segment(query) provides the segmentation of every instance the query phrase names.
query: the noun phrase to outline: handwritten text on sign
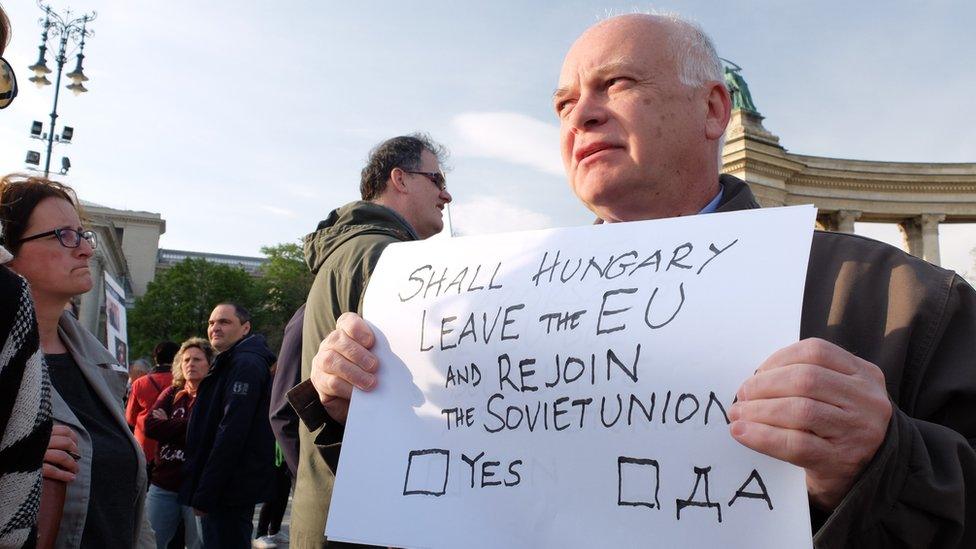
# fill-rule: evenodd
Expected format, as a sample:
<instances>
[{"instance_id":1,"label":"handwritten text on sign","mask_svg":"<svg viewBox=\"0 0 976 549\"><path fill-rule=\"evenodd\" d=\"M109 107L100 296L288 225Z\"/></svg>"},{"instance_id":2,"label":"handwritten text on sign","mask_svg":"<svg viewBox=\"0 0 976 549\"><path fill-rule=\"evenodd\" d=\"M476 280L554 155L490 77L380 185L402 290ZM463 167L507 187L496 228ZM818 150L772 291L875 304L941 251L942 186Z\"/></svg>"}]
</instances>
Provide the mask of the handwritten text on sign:
<instances>
[{"instance_id":1,"label":"handwritten text on sign","mask_svg":"<svg viewBox=\"0 0 976 549\"><path fill-rule=\"evenodd\" d=\"M742 447L729 436L727 410L741 382L773 351L798 340L801 301L815 213L813 207L793 207L644 222L398 244L387 247L369 284L363 315L378 331L375 351L381 362L378 387L372 393L356 393L350 412L327 529L328 538L386 545L428 547L540 547L664 545L799 546L811 544L803 471Z\"/></svg>"}]
</instances>

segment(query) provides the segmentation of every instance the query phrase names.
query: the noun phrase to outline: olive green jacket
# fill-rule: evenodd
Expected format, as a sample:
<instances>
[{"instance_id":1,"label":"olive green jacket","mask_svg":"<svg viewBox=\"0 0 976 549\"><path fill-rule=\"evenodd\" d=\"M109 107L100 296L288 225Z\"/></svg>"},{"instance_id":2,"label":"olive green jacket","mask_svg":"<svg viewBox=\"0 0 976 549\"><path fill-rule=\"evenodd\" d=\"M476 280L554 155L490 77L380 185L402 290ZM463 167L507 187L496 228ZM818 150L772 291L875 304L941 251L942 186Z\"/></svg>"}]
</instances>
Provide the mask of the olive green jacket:
<instances>
[{"instance_id":1,"label":"olive green jacket","mask_svg":"<svg viewBox=\"0 0 976 549\"><path fill-rule=\"evenodd\" d=\"M299 465L291 515L290 546L295 548L322 547L326 541L324 535L343 427L329 418L309 381L311 362L322 340L335 328L338 317L345 312L361 313L362 299L370 276L384 248L392 242L417 240L418 236L405 219L391 209L373 203L360 201L351 203L332 212L304 242L306 262L315 276L307 301L303 327L302 362L302 382L289 393L289 399L303 421L299 425Z\"/></svg>"}]
</instances>

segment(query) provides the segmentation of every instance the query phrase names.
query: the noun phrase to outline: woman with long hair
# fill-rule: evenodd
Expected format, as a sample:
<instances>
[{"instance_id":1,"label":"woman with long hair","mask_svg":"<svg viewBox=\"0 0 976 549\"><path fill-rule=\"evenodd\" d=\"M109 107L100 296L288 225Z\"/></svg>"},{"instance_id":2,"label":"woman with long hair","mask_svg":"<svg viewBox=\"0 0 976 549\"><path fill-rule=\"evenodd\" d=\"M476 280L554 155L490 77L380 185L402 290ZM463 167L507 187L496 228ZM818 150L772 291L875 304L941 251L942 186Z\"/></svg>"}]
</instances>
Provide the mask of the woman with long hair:
<instances>
[{"instance_id":1,"label":"woman with long hair","mask_svg":"<svg viewBox=\"0 0 976 549\"><path fill-rule=\"evenodd\" d=\"M145 421L146 436L158 442L157 450L147 502L148 515L156 535L157 549L165 549L178 529L181 516L185 527L185 543L187 548L194 549L201 546L202 536L198 520L190 507L181 505L176 499L183 479L184 452L187 423L196 398L198 385L208 372L213 359L214 353L208 341L202 338L191 338L182 344L173 361L172 370L172 384L161 393Z\"/></svg>"},{"instance_id":2,"label":"woman with long hair","mask_svg":"<svg viewBox=\"0 0 976 549\"><path fill-rule=\"evenodd\" d=\"M125 369L66 309L71 299L90 290L93 284L88 264L97 243L95 233L83 227L77 201L71 188L42 178L13 175L0 180L0 220L2 224L3 244L13 257L7 264L10 269L25 278L30 285L35 309L40 344L51 380L51 414L55 423L69 427L77 434L77 473L68 485L56 547L134 547L149 530L143 511L146 484L145 461L141 449L125 423L121 405L125 390Z\"/></svg>"}]
</instances>

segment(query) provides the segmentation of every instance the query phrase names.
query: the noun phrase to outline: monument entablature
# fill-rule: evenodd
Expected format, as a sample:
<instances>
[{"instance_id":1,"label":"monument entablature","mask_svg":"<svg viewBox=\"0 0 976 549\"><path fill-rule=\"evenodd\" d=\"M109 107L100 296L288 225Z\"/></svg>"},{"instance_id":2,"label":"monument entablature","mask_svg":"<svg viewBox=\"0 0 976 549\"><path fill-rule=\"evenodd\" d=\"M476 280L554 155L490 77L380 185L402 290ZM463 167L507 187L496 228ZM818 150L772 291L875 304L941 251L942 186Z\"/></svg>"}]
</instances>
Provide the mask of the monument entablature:
<instances>
[{"instance_id":1,"label":"monument entablature","mask_svg":"<svg viewBox=\"0 0 976 549\"><path fill-rule=\"evenodd\" d=\"M818 226L823 229L854 233L854 221L897 223L901 229L909 252L939 265L938 228L940 223L976 223L976 163L940 163L875 161L822 157L790 153L780 143L779 137L766 130L751 98L737 99L737 93L749 93L736 65L734 69L726 68L728 85L733 96L733 111L722 154L722 171L747 181L762 206L777 206L813 203L819 209ZM736 80L729 76L734 71Z\"/></svg>"}]
</instances>

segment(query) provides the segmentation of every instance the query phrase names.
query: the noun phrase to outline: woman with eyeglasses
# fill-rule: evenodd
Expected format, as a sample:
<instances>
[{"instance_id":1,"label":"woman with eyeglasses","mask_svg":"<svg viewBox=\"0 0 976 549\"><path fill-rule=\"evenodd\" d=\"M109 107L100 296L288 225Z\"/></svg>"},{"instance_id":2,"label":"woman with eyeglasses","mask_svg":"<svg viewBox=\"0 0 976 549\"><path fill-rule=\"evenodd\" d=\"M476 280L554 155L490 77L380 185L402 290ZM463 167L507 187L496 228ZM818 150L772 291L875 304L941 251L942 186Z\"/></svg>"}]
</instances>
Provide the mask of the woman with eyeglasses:
<instances>
[{"instance_id":1,"label":"woman with eyeglasses","mask_svg":"<svg viewBox=\"0 0 976 549\"><path fill-rule=\"evenodd\" d=\"M0 222L0 350L0 425L0 491L3 503L3 512L0 516L0 547L31 547L49 541L56 526L59 503L49 494L45 499L54 511L44 515L50 521L38 528L41 489L53 484L56 490L62 491L63 483L71 481L79 468L70 454L78 451L75 434L65 426L52 427L50 408L50 384L39 346L38 329L28 282L3 265L13 258L3 245L3 224ZM0 109L8 105L16 94L16 82L12 69L2 56L10 33L9 20L0 6Z\"/></svg>"},{"instance_id":2,"label":"woman with eyeglasses","mask_svg":"<svg viewBox=\"0 0 976 549\"><path fill-rule=\"evenodd\" d=\"M95 233L83 227L74 193L69 187L45 179L23 176L6 176L0 183L0 220L2 224L3 244L14 257L6 265L29 282L35 306L40 345L51 379L51 413L55 423L68 426L77 434L77 474L68 486L56 547L128 547L153 545L151 529L145 521L143 509L146 491L145 457L125 422L122 406L126 377L114 356L66 310L71 298L91 290L93 283L88 263L97 244Z\"/></svg>"}]
</instances>

